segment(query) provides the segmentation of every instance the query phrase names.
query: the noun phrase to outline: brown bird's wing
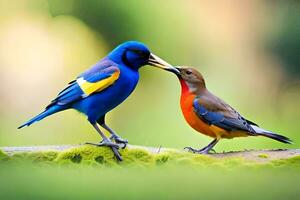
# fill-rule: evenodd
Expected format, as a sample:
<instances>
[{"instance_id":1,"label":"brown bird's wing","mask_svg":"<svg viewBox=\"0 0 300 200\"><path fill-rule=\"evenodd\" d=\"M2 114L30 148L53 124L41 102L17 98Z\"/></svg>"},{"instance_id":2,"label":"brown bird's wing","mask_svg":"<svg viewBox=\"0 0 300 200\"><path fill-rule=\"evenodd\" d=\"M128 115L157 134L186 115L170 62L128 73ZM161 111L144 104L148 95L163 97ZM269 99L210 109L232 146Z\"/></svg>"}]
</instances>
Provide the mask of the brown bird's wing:
<instances>
[{"instance_id":1,"label":"brown bird's wing","mask_svg":"<svg viewBox=\"0 0 300 200\"><path fill-rule=\"evenodd\" d=\"M229 131L233 131L238 130L245 131L251 133L256 133L250 125L255 123L249 121L244 118L235 110L230 106L220 99L206 90L203 94L196 97L193 103L194 110L198 117L199 117L208 124L217 126Z\"/></svg>"}]
</instances>

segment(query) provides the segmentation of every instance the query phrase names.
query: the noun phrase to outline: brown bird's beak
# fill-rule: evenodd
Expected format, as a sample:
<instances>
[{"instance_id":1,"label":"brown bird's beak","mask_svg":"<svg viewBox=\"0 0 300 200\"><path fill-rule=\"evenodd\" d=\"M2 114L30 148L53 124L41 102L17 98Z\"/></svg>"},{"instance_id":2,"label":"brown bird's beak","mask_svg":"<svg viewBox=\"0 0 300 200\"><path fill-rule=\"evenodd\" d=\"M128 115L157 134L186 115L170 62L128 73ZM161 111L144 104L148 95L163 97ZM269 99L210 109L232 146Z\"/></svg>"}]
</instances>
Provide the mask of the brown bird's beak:
<instances>
[{"instance_id":1,"label":"brown bird's beak","mask_svg":"<svg viewBox=\"0 0 300 200\"><path fill-rule=\"evenodd\" d=\"M180 73L179 70L174 67L162 59L155 55L151 53L148 61L148 64L152 66L156 67L172 72L176 74Z\"/></svg>"}]
</instances>

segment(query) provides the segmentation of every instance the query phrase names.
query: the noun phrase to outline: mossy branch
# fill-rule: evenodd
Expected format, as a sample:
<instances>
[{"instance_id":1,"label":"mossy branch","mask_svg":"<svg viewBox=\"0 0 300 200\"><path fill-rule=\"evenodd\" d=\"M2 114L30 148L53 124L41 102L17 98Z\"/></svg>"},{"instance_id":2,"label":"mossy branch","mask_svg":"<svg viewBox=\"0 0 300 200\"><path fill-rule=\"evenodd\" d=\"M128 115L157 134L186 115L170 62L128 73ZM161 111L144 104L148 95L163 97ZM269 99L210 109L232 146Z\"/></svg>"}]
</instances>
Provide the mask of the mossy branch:
<instances>
[{"instance_id":1,"label":"mossy branch","mask_svg":"<svg viewBox=\"0 0 300 200\"><path fill-rule=\"evenodd\" d=\"M50 145L48 146L9 147L0 147L0 160L3 161L26 160L31 160L41 162L60 163L79 163L92 165L119 166L126 165L149 166L153 165L170 164L184 164L200 166L204 167L209 166L221 166L228 165L241 166L258 165L263 166L270 165L275 166L288 165L293 164L300 168L300 149L289 149L267 150L251 150L234 152L220 153L215 153L207 155L202 155L190 153L185 151L167 148L160 148L137 146L130 145L125 150L119 150L124 160L122 163L117 162L109 148L103 147L97 147L86 145Z\"/></svg>"}]
</instances>

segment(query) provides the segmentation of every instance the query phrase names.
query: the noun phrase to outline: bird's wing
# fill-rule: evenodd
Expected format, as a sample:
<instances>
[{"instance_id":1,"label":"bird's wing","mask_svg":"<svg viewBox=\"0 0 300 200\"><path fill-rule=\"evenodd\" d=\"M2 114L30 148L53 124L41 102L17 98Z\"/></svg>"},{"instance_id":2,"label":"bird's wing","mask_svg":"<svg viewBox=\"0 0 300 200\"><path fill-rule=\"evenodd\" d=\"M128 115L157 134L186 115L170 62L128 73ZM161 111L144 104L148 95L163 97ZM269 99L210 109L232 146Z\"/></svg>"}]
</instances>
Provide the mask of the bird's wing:
<instances>
[{"instance_id":1,"label":"bird's wing","mask_svg":"<svg viewBox=\"0 0 300 200\"><path fill-rule=\"evenodd\" d=\"M120 70L115 66L110 66L103 68L99 68L91 70L81 75L75 80L70 82L68 86L58 94L58 96L46 107L48 108L54 105L67 105L79 100L87 97L95 93L100 92L110 86L118 79L120 74Z\"/></svg>"},{"instance_id":2,"label":"bird's wing","mask_svg":"<svg viewBox=\"0 0 300 200\"><path fill-rule=\"evenodd\" d=\"M196 97L193 103L193 106L194 110L198 117L199 117L205 122L211 125L214 125L224 129L228 131L232 131L237 130L246 131L252 133L256 133L250 125L253 123L245 119L236 111L222 100L216 97L213 94L209 93L208 94L198 97Z\"/></svg>"}]
</instances>

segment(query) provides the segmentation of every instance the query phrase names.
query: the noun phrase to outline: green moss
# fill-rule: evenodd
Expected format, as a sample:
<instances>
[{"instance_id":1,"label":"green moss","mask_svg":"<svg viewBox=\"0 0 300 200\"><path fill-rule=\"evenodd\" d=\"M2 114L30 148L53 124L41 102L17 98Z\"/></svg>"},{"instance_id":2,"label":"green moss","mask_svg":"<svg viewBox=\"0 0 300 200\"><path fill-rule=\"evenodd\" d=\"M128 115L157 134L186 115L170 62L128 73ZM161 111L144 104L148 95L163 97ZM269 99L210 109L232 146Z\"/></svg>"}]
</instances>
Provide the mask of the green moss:
<instances>
[{"instance_id":1,"label":"green moss","mask_svg":"<svg viewBox=\"0 0 300 200\"><path fill-rule=\"evenodd\" d=\"M161 165L165 164L170 160L170 156L167 154L160 154L155 157L155 162L157 165Z\"/></svg>"},{"instance_id":2,"label":"green moss","mask_svg":"<svg viewBox=\"0 0 300 200\"><path fill-rule=\"evenodd\" d=\"M286 159L287 163L292 164L300 165L300 156L296 156Z\"/></svg>"},{"instance_id":3,"label":"green moss","mask_svg":"<svg viewBox=\"0 0 300 200\"><path fill-rule=\"evenodd\" d=\"M88 145L87 145L82 146L73 148L60 152L54 161L61 164L68 164L73 163L78 164L82 163L92 165L116 165L117 163L111 150L107 147L103 147L101 148Z\"/></svg>"},{"instance_id":4,"label":"green moss","mask_svg":"<svg viewBox=\"0 0 300 200\"><path fill-rule=\"evenodd\" d=\"M290 158L284 159L280 159L271 161L270 164L276 167L287 167L300 168L300 156L295 156Z\"/></svg>"},{"instance_id":5,"label":"green moss","mask_svg":"<svg viewBox=\"0 0 300 200\"><path fill-rule=\"evenodd\" d=\"M259 154L258 157L261 158L269 158L269 155L267 154Z\"/></svg>"},{"instance_id":6,"label":"green moss","mask_svg":"<svg viewBox=\"0 0 300 200\"><path fill-rule=\"evenodd\" d=\"M52 161L57 158L58 152L52 151L46 151L44 152L36 152L28 154L27 153L27 158L31 159L35 161L41 162L42 161Z\"/></svg>"},{"instance_id":7,"label":"green moss","mask_svg":"<svg viewBox=\"0 0 300 200\"><path fill-rule=\"evenodd\" d=\"M162 153L156 154L154 156L155 164L158 165L168 164L176 162L176 161L184 156L184 153L181 153L173 151L167 151Z\"/></svg>"},{"instance_id":8,"label":"green moss","mask_svg":"<svg viewBox=\"0 0 300 200\"><path fill-rule=\"evenodd\" d=\"M217 161L218 163L218 159L210 157L207 155L201 155L197 154L196 156L191 159L196 163L203 165L203 164L206 165L212 165L216 163Z\"/></svg>"},{"instance_id":9,"label":"green moss","mask_svg":"<svg viewBox=\"0 0 300 200\"><path fill-rule=\"evenodd\" d=\"M52 151L42 151L40 152L35 152L21 153L17 153L10 157L9 157L11 161L22 160L30 160L34 162L41 162L54 161L58 154L58 152Z\"/></svg>"},{"instance_id":10,"label":"green moss","mask_svg":"<svg viewBox=\"0 0 300 200\"><path fill-rule=\"evenodd\" d=\"M53 151L20 153L9 156L0 150L0 161L4 162L7 161L26 161L64 165L90 166L105 167L126 167L124 166L152 167L165 165L172 166L176 166L181 165L198 168L219 168L231 170L239 167L254 168L264 168L262 167L270 168L285 167L287 166L300 168L300 156L298 156L286 159L282 159L270 161L263 163L247 160L243 158L217 158L205 155L194 154L186 152L172 150L159 153L152 153L143 149L120 149L120 153L123 158L124 162L118 162L115 158L110 148L106 147L98 147L87 145L76 147L60 152ZM258 157L263 158L268 158L268 154L259 154Z\"/></svg>"},{"instance_id":11,"label":"green moss","mask_svg":"<svg viewBox=\"0 0 300 200\"><path fill-rule=\"evenodd\" d=\"M154 155L143 149L125 149L120 152L123 158L124 162L122 162L122 164L127 165L147 166L152 165L155 163Z\"/></svg>"},{"instance_id":12,"label":"green moss","mask_svg":"<svg viewBox=\"0 0 300 200\"><path fill-rule=\"evenodd\" d=\"M7 160L9 157L6 153L1 150L0 151L0 160Z\"/></svg>"}]
</instances>

